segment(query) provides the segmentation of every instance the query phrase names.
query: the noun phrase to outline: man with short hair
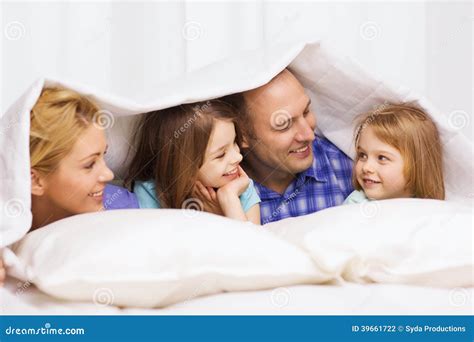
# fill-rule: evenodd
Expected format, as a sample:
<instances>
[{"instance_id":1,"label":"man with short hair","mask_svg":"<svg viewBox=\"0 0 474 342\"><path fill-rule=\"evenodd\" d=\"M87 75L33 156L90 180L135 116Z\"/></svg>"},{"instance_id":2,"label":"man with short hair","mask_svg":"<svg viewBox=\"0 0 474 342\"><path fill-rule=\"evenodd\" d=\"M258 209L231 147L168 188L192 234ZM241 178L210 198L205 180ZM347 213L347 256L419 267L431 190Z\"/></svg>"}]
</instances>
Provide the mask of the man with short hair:
<instances>
[{"instance_id":1,"label":"man with short hair","mask_svg":"<svg viewBox=\"0 0 474 342\"><path fill-rule=\"evenodd\" d=\"M309 214L323 209L342 204L344 200L353 190L351 179L352 167L352 160L328 140L315 134L316 117L311 108L311 101L301 84L289 70L285 69L265 85L245 92L224 97L223 100L234 106L241 114L239 123L244 139L242 150L244 156L243 167L250 177L254 180L257 191L262 201L260 204L262 224L280 220L286 218Z\"/></svg>"}]
</instances>

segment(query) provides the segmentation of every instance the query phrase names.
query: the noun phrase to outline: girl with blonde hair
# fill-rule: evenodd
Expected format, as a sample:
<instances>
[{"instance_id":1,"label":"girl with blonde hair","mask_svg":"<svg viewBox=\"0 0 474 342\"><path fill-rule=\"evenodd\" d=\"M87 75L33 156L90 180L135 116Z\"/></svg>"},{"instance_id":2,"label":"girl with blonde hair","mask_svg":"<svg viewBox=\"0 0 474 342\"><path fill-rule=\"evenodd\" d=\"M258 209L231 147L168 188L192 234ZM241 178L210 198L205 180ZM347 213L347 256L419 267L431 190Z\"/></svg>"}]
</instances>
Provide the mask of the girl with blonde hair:
<instances>
[{"instance_id":1,"label":"girl with blonde hair","mask_svg":"<svg viewBox=\"0 0 474 342\"><path fill-rule=\"evenodd\" d=\"M439 135L436 125L426 113L420 109L406 104L384 105L373 111L361 115L357 124L355 134L355 143L356 155L353 171L353 184L356 190L348 196L344 203L358 203L369 200L378 200L394 198L424 198L445 200L445 190L443 176L442 149Z\"/></svg>"}]
</instances>

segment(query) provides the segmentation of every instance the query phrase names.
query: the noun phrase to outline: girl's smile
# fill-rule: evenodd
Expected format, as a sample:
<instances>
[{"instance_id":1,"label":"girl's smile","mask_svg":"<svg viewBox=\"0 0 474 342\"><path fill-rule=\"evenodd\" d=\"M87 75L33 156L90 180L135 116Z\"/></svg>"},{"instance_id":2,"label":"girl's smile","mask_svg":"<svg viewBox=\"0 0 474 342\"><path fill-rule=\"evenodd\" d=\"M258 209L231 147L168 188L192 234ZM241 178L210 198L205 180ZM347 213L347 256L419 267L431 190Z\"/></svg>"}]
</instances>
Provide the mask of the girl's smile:
<instances>
[{"instance_id":1,"label":"girl's smile","mask_svg":"<svg viewBox=\"0 0 474 342\"><path fill-rule=\"evenodd\" d=\"M225 178L229 180L229 181L234 179L238 177L238 167L235 167L234 169L224 174L223 177L227 177Z\"/></svg>"}]
</instances>

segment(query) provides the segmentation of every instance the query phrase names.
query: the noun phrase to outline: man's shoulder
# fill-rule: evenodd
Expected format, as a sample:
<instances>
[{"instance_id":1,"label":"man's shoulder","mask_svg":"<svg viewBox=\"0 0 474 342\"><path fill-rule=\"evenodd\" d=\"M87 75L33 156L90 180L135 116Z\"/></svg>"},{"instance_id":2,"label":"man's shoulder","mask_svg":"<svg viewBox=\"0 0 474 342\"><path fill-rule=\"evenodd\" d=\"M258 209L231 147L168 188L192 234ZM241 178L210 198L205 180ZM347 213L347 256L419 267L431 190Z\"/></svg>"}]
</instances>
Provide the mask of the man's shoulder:
<instances>
[{"instance_id":1,"label":"man's shoulder","mask_svg":"<svg viewBox=\"0 0 474 342\"><path fill-rule=\"evenodd\" d=\"M344 156L348 158L346 154L334 144L329 140L325 137L316 135L316 137L314 141L313 142L314 151L323 151L327 154L333 155Z\"/></svg>"}]
</instances>

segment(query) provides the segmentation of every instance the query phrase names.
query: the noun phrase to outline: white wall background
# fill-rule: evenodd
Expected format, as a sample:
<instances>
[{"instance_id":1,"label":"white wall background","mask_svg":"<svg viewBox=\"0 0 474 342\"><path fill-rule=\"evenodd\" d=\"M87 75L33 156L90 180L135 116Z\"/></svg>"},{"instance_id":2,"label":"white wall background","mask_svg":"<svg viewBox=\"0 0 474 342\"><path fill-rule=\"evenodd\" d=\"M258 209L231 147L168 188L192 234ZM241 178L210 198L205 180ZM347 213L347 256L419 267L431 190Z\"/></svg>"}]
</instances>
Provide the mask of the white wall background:
<instances>
[{"instance_id":1,"label":"white wall background","mask_svg":"<svg viewBox=\"0 0 474 342\"><path fill-rule=\"evenodd\" d=\"M0 25L1 30L0 57L1 70L0 101L1 114L38 77L44 76L81 82L130 98L147 88L242 50L251 49L266 44L298 39L323 39L343 54L353 58L373 73L392 83L409 87L426 96L444 112L463 111L463 132L472 138L473 88L473 33L474 15L472 2L340 2L318 1L294 2L233 1L219 2L113 2L98 1L48 2L38 1L21 3L4 1L0 3Z\"/></svg>"}]
</instances>

